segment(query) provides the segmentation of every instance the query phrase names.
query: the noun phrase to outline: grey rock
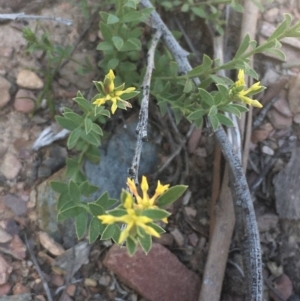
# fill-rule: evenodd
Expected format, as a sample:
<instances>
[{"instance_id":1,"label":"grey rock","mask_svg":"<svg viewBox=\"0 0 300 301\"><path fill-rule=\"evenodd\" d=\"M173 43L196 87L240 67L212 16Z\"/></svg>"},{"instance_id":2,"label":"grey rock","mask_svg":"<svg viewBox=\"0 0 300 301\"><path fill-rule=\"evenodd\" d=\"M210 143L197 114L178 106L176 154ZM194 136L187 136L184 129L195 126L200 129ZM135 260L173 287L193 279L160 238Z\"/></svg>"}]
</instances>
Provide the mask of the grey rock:
<instances>
[{"instance_id":1,"label":"grey rock","mask_svg":"<svg viewBox=\"0 0 300 301\"><path fill-rule=\"evenodd\" d=\"M0 297L0 301L29 301L33 300L32 298L32 294L27 293L25 294L21 294L17 295L7 296Z\"/></svg>"}]
</instances>

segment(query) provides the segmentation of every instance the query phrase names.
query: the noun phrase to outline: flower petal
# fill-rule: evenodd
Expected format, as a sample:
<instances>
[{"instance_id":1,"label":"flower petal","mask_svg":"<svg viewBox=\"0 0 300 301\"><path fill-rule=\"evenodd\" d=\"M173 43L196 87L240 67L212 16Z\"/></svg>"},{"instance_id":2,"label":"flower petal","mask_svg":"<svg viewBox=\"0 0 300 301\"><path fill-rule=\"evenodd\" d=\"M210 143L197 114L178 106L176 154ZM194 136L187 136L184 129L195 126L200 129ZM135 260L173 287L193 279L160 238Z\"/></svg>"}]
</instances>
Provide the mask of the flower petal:
<instances>
[{"instance_id":1,"label":"flower petal","mask_svg":"<svg viewBox=\"0 0 300 301\"><path fill-rule=\"evenodd\" d=\"M99 218L103 224L112 224L116 222L116 217L115 217L111 215L102 215L98 216L98 220Z\"/></svg>"},{"instance_id":2,"label":"flower petal","mask_svg":"<svg viewBox=\"0 0 300 301\"><path fill-rule=\"evenodd\" d=\"M98 106L100 106L104 104L105 104L106 100L106 97L101 97L103 98L98 98L92 103Z\"/></svg>"},{"instance_id":3,"label":"flower petal","mask_svg":"<svg viewBox=\"0 0 300 301\"><path fill-rule=\"evenodd\" d=\"M115 98L112 98L111 100L112 102L111 111L113 115L117 109L117 99Z\"/></svg>"},{"instance_id":4,"label":"flower petal","mask_svg":"<svg viewBox=\"0 0 300 301\"><path fill-rule=\"evenodd\" d=\"M126 196L125 200L124 205L123 205L125 209L132 209L133 205L133 199L131 195L127 192L126 191Z\"/></svg>"},{"instance_id":5,"label":"flower petal","mask_svg":"<svg viewBox=\"0 0 300 301\"><path fill-rule=\"evenodd\" d=\"M139 195L137 191L137 189L135 183L133 179L127 178L127 184L130 191L132 192L136 199L138 203L138 204L142 204L142 199Z\"/></svg>"},{"instance_id":6,"label":"flower petal","mask_svg":"<svg viewBox=\"0 0 300 301\"><path fill-rule=\"evenodd\" d=\"M235 83L236 88L237 87L241 86L245 86L244 74L244 70L242 69L240 69L238 73L238 79Z\"/></svg>"}]
</instances>

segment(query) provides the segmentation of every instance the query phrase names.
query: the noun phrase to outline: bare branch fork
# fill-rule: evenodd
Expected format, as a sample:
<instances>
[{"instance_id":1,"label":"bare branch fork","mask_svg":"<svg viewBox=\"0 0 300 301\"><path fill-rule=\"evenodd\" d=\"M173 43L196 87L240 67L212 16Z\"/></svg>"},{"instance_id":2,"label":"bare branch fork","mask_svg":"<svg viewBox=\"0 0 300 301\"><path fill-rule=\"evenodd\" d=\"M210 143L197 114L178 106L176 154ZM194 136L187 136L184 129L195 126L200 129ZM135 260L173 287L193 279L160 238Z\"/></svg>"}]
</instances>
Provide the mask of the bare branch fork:
<instances>
[{"instance_id":1,"label":"bare branch fork","mask_svg":"<svg viewBox=\"0 0 300 301\"><path fill-rule=\"evenodd\" d=\"M143 96L140 109L139 116L139 121L136 130L137 136L137 142L133 159L132 164L129 170L129 175L134 178L136 183L138 183L138 173L143 142L147 140L147 132L149 109L149 101L150 89L152 74L154 67L154 61L155 51L158 43L162 34L161 30L157 30L152 40L148 53L147 66L146 71L142 85L143 92Z\"/></svg>"},{"instance_id":2,"label":"bare branch fork","mask_svg":"<svg viewBox=\"0 0 300 301\"><path fill-rule=\"evenodd\" d=\"M58 22L69 26L72 25L73 21L71 20L53 16L49 16L31 15L26 15L26 14L22 12L20 13L4 14L0 14L0 19L5 20L48 20Z\"/></svg>"},{"instance_id":3,"label":"bare branch fork","mask_svg":"<svg viewBox=\"0 0 300 301\"><path fill-rule=\"evenodd\" d=\"M219 126L215 133L215 135L219 143L225 158L229 166L233 181L232 190L235 197L235 202L236 218L242 234L240 236L243 247L243 255L245 274L248 278L247 285L247 300L258 301L262 301L262 267L260 243L256 220L253 206L249 190L240 160L233 150L233 148L228 139L223 128ZM151 14L151 26L162 31L162 37L166 45L179 66L179 72L184 74L193 69L187 59L187 52L183 50L171 33L158 14L155 10ZM145 8L153 7L149 0L141 0L140 3ZM200 84L199 78L194 78L194 84Z\"/></svg>"}]
</instances>

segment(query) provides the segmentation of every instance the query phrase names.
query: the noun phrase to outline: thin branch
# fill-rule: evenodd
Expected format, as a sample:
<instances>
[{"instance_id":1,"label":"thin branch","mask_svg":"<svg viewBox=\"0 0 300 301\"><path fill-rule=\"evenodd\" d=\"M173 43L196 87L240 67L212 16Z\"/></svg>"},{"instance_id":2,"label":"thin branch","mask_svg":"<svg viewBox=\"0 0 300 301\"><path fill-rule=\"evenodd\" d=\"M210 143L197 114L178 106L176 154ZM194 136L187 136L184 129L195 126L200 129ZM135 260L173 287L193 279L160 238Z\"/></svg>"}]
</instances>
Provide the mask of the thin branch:
<instances>
[{"instance_id":1,"label":"thin branch","mask_svg":"<svg viewBox=\"0 0 300 301\"><path fill-rule=\"evenodd\" d=\"M235 209L237 224L241 227L238 231L239 238L243 248L244 274L250 276L250 281L247 281L247 293L246 300L258 301L262 301L262 264L260 243L259 234L257 226L255 214L251 197L247 183L240 160L233 150L228 140L228 138L223 128L219 127L215 133L224 156L229 165L231 171L233 191L235 202Z\"/></svg>"},{"instance_id":2,"label":"thin branch","mask_svg":"<svg viewBox=\"0 0 300 301\"><path fill-rule=\"evenodd\" d=\"M152 74L154 67L154 61L155 51L159 40L162 34L161 30L157 30L154 36L150 47L148 53L147 67L142 86L143 90L143 97L139 114L139 121L136 129L136 133L138 134L134 157L133 158L132 164L129 170L129 175L134 178L136 183L138 183L138 173L142 148L143 141L147 141L147 129L148 125L149 105L149 100L151 80Z\"/></svg>"},{"instance_id":3,"label":"thin branch","mask_svg":"<svg viewBox=\"0 0 300 301\"><path fill-rule=\"evenodd\" d=\"M253 206L249 190L241 164L238 156L234 153L233 148L228 139L222 127L221 126L216 130L215 135L219 143L232 174L233 180L232 192L235 197L235 201L236 217L242 226L241 233L242 233L241 240L243 247L243 254L245 273L250 279L247 294L247 300L258 301L262 301L262 270L261 253L259 235ZM187 52L183 50L162 20L157 12L154 9L151 14L151 26L162 31L162 37L169 50L178 64L180 73L186 74L193 69L187 59ZM141 0L140 2L143 7L148 8L154 8L149 0ZM194 84L199 85L200 81L198 78L194 78Z\"/></svg>"},{"instance_id":4,"label":"thin branch","mask_svg":"<svg viewBox=\"0 0 300 301\"><path fill-rule=\"evenodd\" d=\"M72 25L73 21L71 20L53 16L49 16L31 15L26 15L25 13L21 12L22 13L4 14L0 14L0 19L9 20L48 20L61 23L64 24L68 26Z\"/></svg>"},{"instance_id":5,"label":"thin branch","mask_svg":"<svg viewBox=\"0 0 300 301\"><path fill-rule=\"evenodd\" d=\"M33 252L28 242L27 237L25 234L25 241L26 245L31 257L33 263L38 273L43 285L44 290L46 294L47 298L48 301L53 301L53 299L47 282L44 277L44 275L41 269Z\"/></svg>"}]
</instances>

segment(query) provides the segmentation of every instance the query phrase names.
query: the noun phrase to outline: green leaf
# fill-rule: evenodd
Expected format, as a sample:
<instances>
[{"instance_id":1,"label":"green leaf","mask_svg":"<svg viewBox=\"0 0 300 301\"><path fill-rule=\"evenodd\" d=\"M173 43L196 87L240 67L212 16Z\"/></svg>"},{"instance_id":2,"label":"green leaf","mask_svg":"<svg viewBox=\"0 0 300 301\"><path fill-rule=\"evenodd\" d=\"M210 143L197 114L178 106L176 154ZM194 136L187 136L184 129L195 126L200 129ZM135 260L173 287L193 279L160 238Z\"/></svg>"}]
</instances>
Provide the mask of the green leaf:
<instances>
[{"instance_id":1,"label":"green leaf","mask_svg":"<svg viewBox=\"0 0 300 301\"><path fill-rule=\"evenodd\" d=\"M108 25L117 23L119 22L119 18L115 15L111 14L109 14L107 20L107 22L106 22Z\"/></svg>"},{"instance_id":2,"label":"green leaf","mask_svg":"<svg viewBox=\"0 0 300 301\"><path fill-rule=\"evenodd\" d=\"M197 16L199 16L201 18L206 19L207 15L207 12L201 7L191 7L192 12Z\"/></svg>"},{"instance_id":3,"label":"green leaf","mask_svg":"<svg viewBox=\"0 0 300 301\"><path fill-rule=\"evenodd\" d=\"M119 64L120 60L117 58L112 58L112 59L108 61L107 66L108 69L110 69L114 70Z\"/></svg>"},{"instance_id":4,"label":"green leaf","mask_svg":"<svg viewBox=\"0 0 300 301\"><path fill-rule=\"evenodd\" d=\"M93 123L91 119L87 117L85 119L85 128L86 134L89 134L91 132Z\"/></svg>"},{"instance_id":5,"label":"green leaf","mask_svg":"<svg viewBox=\"0 0 300 301\"><path fill-rule=\"evenodd\" d=\"M81 135L81 130L79 127L77 128L71 132L69 136L67 141L67 145L68 149L71 149L75 147Z\"/></svg>"},{"instance_id":6,"label":"green leaf","mask_svg":"<svg viewBox=\"0 0 300 301\"><path fill-rule=\"evenodd\" d=\"M101 42L98 44L96 49L102 51L108 52L113 51L114 48L112 43L107 41L103 41L105 42Z\"/></svg>"},{"instance_id":7,"label":"green leaf","mask_svg":"<svg viewBox=\"0 0 300 301\"><path fill-rule=\"evenodd\" d=\"M210 93L209 93L205 90L201 88L197 89L199 90L199 94L201 98L206 104L210 106L210 107L214 105L214 102L213 98Z\"/></svg>"},{"instance_id":8,"label":"green leaf","mask_svg":"<svg viewBox=\"0 0 300 301\"><path fill-rule=\"evenodd\" d=\"M136 9L137 5L137 2L134 0L127 0L127 2L123 5L126 7L127 7L131 8Z\"/></svg>"},{"instance_id":9,"label":"green leaf","mask_svg":"<svg viewBox=\"0 0 300 301\"><path fill-rule=\"evenodd\" d=\"M155 223L149 222L151 223L147 223L147 226L149 226L153 228L157 233L162 234L166 232L163 228L159 226Z\"/></svg>"},{"instance_id":10,"label":"green leaf","mask_svg":"<svg viewBox=\"0 0 300 301\"><path fill-rule=\"evenodd\" d=\"M141 13L136 11L132 11L126 14L122 17L121 21L125 23L129 22L140 21L141 17Z\"/></svg>"},{"instance_id":11,"label":"green leaf","mask_svg":"<svg viewBox=\"0 0 300 301\"><path fill-rule=\"evenodd\" d=\"M194 87L194 85L192 81L193 80L187 79L184 87L183 93L188 93L192 92L192 91Z\"/></svg>"},{"instance_id":12,"label":"green leaf","mask_svg":"<svg viewBox=\"0 0 300 301\"><path fill-rule=\"evenodd\" d=\"M211 75L209 76L216 84L220 84L224 86L229 86L233 85L233 81L226 77L219 76L215 75Z\"/></svg>"},{"instance_id":13,"label":"green leaf","mask_svg":"<svg viewBox=\"0 0 300 301\"><path fill-rule=\"evenodd\" d=\"M59 193L63 193L68 192L68 185L65 183L58 181L51 181L50 185L53 190Z\"/></svg>"},{"instance_id":14,"label":"green leaf","mask_svg":"<svg viewBox=\"0 0 300 301\"><path fill-rule=\"evenodd\" d=\"M72 179L69 183L69 193L72 200L72 201L76 202L80 202L80 196L81 196L79 187Z\"/></svg>"},{"instance_id":15,"label":"green leaf","mask_svg":"<svg viewBox=\"0 0 300 301\"><path fill-rule=\"evenodd\" d=\"M97 163L98 163L100 159L100 155L98 147L94 146L95 145L90 145L88 149L85 153L86 158L91 162L96 164Z\"/></svg>"},{"instance_id":16,"label":"green leaf","mask_svg":"<svg viewBox=\"0 0 300 301\"><path fill-rule=\"evenodd\" d=\"M125 93L120 96L122 99L123 100L127 100L133 98L139 94L141 92L137 91L133 91L129 93L126 93L125 95Z\"/></svg>"},{"instance_id":17,"label":"green leaf","mask_svg":"<svg viewBox=\"0 0 300 301\"><path fill-rule=\"evenodd\" d=\"M122 38L118 36L113 36L112 39L114 45L119 52L123 46L124 42Z\"/></svg>"},{"instance_id":18,"label":"green leaf","mask_svg":"<svg viewBox=\"0 0 300 301\"><path fill-rule=\"evenodd\" d=\"M154 221L156 220L160 220L165 218L171 215L170 214L168 211L160 209L146 209L142 211L142 216L144 216L148 217Z\"/></svg>"},{"instance_id":19,"label":"green leaf","mask_svg":"<svg viewBox=\"0 0 300 301\"><path fill-rule=\"evenodd\" d=\"M234 57L234 59L239 57L248 49L250 41L250 37L249 34L246 34L246 35L243 39Z\"/></svg>"},{"instance_id":20,"label":"green leaf","mask_svg":"<svg viewBox=\"0 0 300 301\"><path fill-rule=\"evenodd\" d=\"M62 207L58 214L57 220L60 221L64 220L68 218L73 218L82 213L84 209L82 206L77 205L72 201L71 201L62 206Z\"/></svg>"},{"instance_id":21,"label":"green leaf","mask_svg":"<svg viewBox=\"0 0 300 301\"><path fill-rule=\"evenodd\" d=\"M174 186L169 189L162 195L157 199L157 206L160 207L166 206L172 203L180 198L186 190L188 186L182 185L176 185L178 186Z\"/></svg>"},{"instance_id":22,"label":"green leaf","mask_svg":"<svg viewBox=\"0 0 300 301\"><path fill-rule=\"evenodd\" d=\"M94 133L95 132L91 132L88 134L86 134L85 131L81 131L81 133L80 137L87 142L98 147L100 144L100 140L99 136Z\"/></svg>"},{"instance_id":23,"label":"green leaf","mask_svg":"<svg viewBox=\"0 0 300 301\"><path fill-rule=\"evenodd\" d=\"M290 26L292 19L290 15L288 14L284 14L284 16L285 20L279 25L273 33L268 39L268 41L272 41L270 40L281 38L281 37L288 28Z\"/></svg>"},{"instance_id":24,"label":"green leaf","mask_svg":"<svg viewBox=\"0 0 300 301\"><path fill-rule=\"evenodd\" d=\"M89 196L89 195L94 193L98 191L99 188L97 186L93 185L92 185L87 181L85 181L81 183L79 187L80 191L81 194L85 196Z\"/></svg>"},{"instance_id":25,"label":"green leaf","mask_svg":"<svg viewBox=\"0 0 300 301\"><path fill-rule=\"evenodd\" d=\"M90 213L95 217L97 217L97 216L105 214L105 212L103 208L99 205L93 202L92 203L88 203L89 209L90 209Z\"/></svg>"},{"instance_id":26,"label":"green leaf","mask_svg":"<svg viewBox=\"0 0 300 301\"><path fill-rule=\"evenodd\" d=\"M188 116L187 118L192 121L202 119L203 117L206 113L206 111L201 109L195 111L189 115Z\"/></svg>"},{"instance_id":27,"label":"green leaf","mask_svg":"<svg viewBox=\"0 0 300 301\"><path fill-rule=\"evenodd\" d=\"M65 112L63 113L64 117L65 117L71 120L78 125L81 125L83 122L83 117L73 112Z\"/></svg>"},{"instance_id":28,"label":"green leaf","mask_svg":"<svg viewBox=\"0 0 300 301\"><path fill-rule=\"evenodd\" d=\"M234 127L234 124L231 119L222 114L218 114L220 113L216 114L216 116L221 124L222 124L228 127Z\"/></svg>"},{"instance_id":29,"label":"green leaf","mask_svg":"<svg viewBox=\"0 0 300 301\"><path fill-rule=\"evenodd\" d=\"M227 105L218 107L220 108L218 109L224 112L228 112L231 113L235 115L239 118L241 118L241 113L236 107L231 104Z\"/></svg>"},{"instance_id":30,"label":"green leaf","mask_svg":"<svg viewBox=\"0 0 300 301\"><path fill-rule=\"evenodd\" d=\"M129 256L133 256L137 249L137 242L130 237L127 237L126 241L126 245L128 252Z\"/></svg>"},{"instance_id":31,"label":"green leaf","mask_svg":"<svg viewBox=\"0 0 300 301\"><path fill-rule=\"evenodd\" d=\"M89 238L89 242L90 244L97 240L97 239L99 236L104 230L106 226L103 225L98 218L94 217L93 217L90 223L88 236Z\"/></svg>"},{"instance_id":32,"label":"green leaf","mask_svg":"<svg viewBox=\"0 0 300 301\"><path fill-rule=\"evenodd\" d=\"M74 98L74 101L78 104L80 108L84 113L88 113L91 109L91 105L84 97L80 97L81 93L79 92L78 91L77 97Z\"/></svg>"},{"instance_id":33,"label":"green leaf","mask_svg":"<svg viewBox=\"0 0 300 301\"><path fill-rule=\"evenodd\" d=\"M76 216L75 220L75 224L76 232L78 239L81 239L84 235L86 231L87 227L87 222L88 220L86 212L82 212L82 213L77 216Z\"/></svg>"},{"instance_id":34,"label":"green leaf","mask_svg":"<svg viewBox=\"0 0 300 301\"><path fill-rule=\"evenodd\" d=\"M118 206L117 209L110 210L108 213L113 216L117 217L121 217L125 215L127 215L127 211L124 209L120 209Z\"/></svg>"},{"instance_id":35,"label":"green leaf","mask_svg":"<svg viewBox=\"0 0 300 301\"><path fill-rule=\"evenodd\" d=\"M217 114L218 110L217 106L214 105L209 109L208 116L215 116Z\"/></svg>"},{"instance_id":36,"label":"green leaf","mask_svg":"<svg viewBox=\"0 0 300 301\"><path fill-rule=\"evenodd\" d=\"M101 206L102 206L104 210L108 210L109 209L118 203L119 201L115 199L110 199L107 192L103 193L95 202L96 203Z\"/></svg>"},{"instance_id":37,"label":"green leaf","mask_svg":"<svg viewBox=\"0 0 300 301\"><path fill-rule=\"evenodd\" d=\"M279 58L280 60L285 61L286 61L286 57L284 53L281 50L277 49L268 49L264 51L272 54Z\"/></svg>"},{"instance_id":38,"label":"green leaf","mask_svg":"<svg viewBox=\"0 0 300 301\"><path fill-rule=\"evenodd\" d=\"M103 132L101 128L98 124L93 123L92 126L92 130L95 134L103 136Z\"/></svg>"},{"instance_id":39,"label":"green leaf","mask_svg":"<svg viewBox=\"0 0 300 301\"><path fill-rule=\"evenodd\" d=\"M116 224L112 225L114 226L114 232L112 236L112 240L116 243L118 243L121 232L121 231L120 227Z\"/></svg>"},{"instance_id":40,"label":"green leaf","mask_svg":"<svg viewBox=\"0 0 300 301\"><path fill-rule=\"evenodd\" d=\"M123 52L132 51L140 51L141 49L141 43L139 39L133 38L128 39L126 42L125 42L123 46L119 51Z\"/></svg>"},{"instance_id":41,"label":"green leaf","mask_svg":"<svg viewBox=\"0 0 300 301\"><path fill-rule=\"evenodd\" d=\"M144 234L143 236L139 236L138 239L139 242L142 248L147 255L150 250L152 246L152 237L149 235L145 233ZM143 230L142 228L139 229Z\"/></svg>"},{"instance_id":42,"label":"green leaf","mask_svg":"<svg viewBox=\"0 0 300 301\"><path fill-rule=\"evenodd\" d=\"M218 118L215 116L209 116L209 119L214 131L218 128L219 124Z\"/></svg>"},{"instance_id":43,"label":"green leaf","mask_svg":"<svg viewBox=\"0 0 300 301\"><path fill-rule=\"evenodd\" d=\"M178 63L173 61L171 61L169 66L170 70L170 76L174 76L175 78L178 74Z\"/></svg>"},{"instance_id":44,"label":"green leaf","mask_svg":"<svg viewBox=\"0 0 300 301\"><path fill-rule=\"evenodd\" d=\"M220 93L221 92L224 96L228 96L228 90L227 86L226 86L222 84L218 84L216 85Z\"/></svg>"},{"instance_id":45,"label":"green leaf","mask_svg":"<svg viewBox=\"0 0 300 301\"><path fill-rule=\"evenodd\" d=\"M107 42L111 41L112 37L111 29L110 28L112 27L110 27L104 23L105 22L100 21L100 30L103 37L106 42Z\"/></svg>"},{"instance_id":46,"label":"green leaf","mask_svg":"<svg viewBox=\"0 0 300 301\"><path fill-rule=\"evenodd\" d=\"M182 7L181 6L181 11L184 12L188 12L189 10L189 4L188 3L184 3Z\"/></svg>"},{"instance_id":47,"label":"green leaf","mask_svg":"<svg viewBox=\"0 0 300 301\"><path fill-rule=\"evenodd\" d=\"M58 124L62 127L66 129L71 131L77 128L78 126L78 124L77 124L73 121L67 118L60 116L55 116L55 118Z\"/></svg>"},{"instance_id":48,"label":"green leaf","mask_svg":"<svg viewBox=\"0 0 300 301\"><path fill-rule=\"evenodd\" d=\"M103 232L101 236L101 240L105 240L110 239L113 237L115 230L115 225L111 224L113 225L107 225Z\"/></svg>"},{"instance_id":49,"label":"green leaf","mask_svg":"<svg viewBox=\"0 0 300 301\"><path fill-rule=\"evenodd\" d=\"M246 106L238 104L232 104L229 106L233 107L237 109L242 113L249 111L248 110L248 108Z\"/></svg>"},{"instance_id":50,"label":"green leaf","mask_svg":"<svg viewBox=\"0 0 300 301\"><path fill-rule=\"evenodd\" d=\"M203 61L201 65L197 66L189 72L187 74L190 76L194 77L198 76L197 77L208 72L211 68L213 61L206 55L203 56Z\"/></svg>"},{"instance_id":51,"label":"green leaf","mask_svg":"<svg viewBox=\"0 0 300 301\"><path fill-rule=\"evenodd\" d=\"M57 202L57 210L60 211L66 203L70 202L71 198L69 194L69 192L65 192L61 194L60 195Z\"/></svg>"}]
</instances>

